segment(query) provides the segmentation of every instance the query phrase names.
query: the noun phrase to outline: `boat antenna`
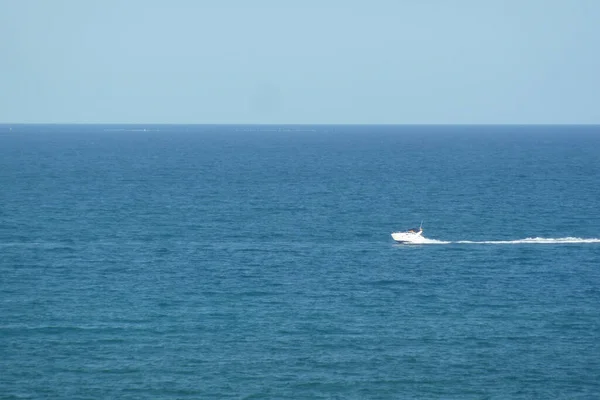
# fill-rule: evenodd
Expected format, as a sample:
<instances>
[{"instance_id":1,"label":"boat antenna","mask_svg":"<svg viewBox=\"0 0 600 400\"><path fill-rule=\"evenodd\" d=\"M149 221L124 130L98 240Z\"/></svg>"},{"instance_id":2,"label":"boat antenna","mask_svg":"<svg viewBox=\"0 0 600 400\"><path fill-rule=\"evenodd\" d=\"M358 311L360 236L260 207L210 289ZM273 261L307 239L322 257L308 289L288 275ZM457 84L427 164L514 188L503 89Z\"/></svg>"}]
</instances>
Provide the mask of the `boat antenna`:
<instances>
[{"instance_id":1,"label":"boat antenna","mask_svg":"<svg viewBox=\"0 0 600 400\"><path fill-rule=\"evenodd\" d=\"M423 221L422 219L420 226L420 230L422 230L423 222Z\"/></svg>"}]
</instances>

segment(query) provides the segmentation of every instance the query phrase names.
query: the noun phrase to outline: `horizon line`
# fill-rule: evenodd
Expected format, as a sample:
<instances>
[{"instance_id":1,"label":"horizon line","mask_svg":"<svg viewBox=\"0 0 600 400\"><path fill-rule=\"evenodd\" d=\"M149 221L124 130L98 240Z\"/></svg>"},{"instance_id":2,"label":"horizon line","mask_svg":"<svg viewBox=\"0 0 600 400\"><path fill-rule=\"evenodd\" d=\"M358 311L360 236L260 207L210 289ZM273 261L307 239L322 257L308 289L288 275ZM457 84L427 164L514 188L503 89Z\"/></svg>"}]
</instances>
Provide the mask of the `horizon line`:
<instances>
[{"instance_id":1,"label":"horizon line","mask_svg":"<svg viewBox=\"0 0 600 400\"><path fill-rule=\"evenodd\" d=\"M141 125L164 126L600 126L600 122L596 123L194 123L142 122L0 122L0 126L21 125L70 125L74 126L95 125Z\"/></svg>"}]
</instances>

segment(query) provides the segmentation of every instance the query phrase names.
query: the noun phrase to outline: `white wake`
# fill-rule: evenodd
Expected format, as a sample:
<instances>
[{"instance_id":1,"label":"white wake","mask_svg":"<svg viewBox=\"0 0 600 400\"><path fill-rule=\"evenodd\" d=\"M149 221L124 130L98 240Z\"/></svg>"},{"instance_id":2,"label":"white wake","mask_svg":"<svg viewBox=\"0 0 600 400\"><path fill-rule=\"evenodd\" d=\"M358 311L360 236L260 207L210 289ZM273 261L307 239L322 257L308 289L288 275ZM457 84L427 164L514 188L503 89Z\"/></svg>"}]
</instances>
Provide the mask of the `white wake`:
<instances>
[{"instance_id":1,"label":"white wake","mask_svg":"<svg viewBox=\"0 0 600 400\"><path fill-rule=\"evenodd\" d=\"M497 240L475 241L466 240L454 241L446 241L433 239L429 239L424 237L421 237L405 244L413 245L428 244L561 244L594 243L600 243L600 238L584 238L574 237L552 238L543 238L539 237L514 240Z\"/></svg>"},{"instance_id":2,"label":"white wake","mask_svg":"<svg viewBox=\"0 0 600 400\"><path fill-rule=\"evenodd\" d=\"M528 238L516 240L509 240L487 241L457 241L451 243L474 244L557 244L580 243L600 243L600 239L596 238L562 237L564 238L546 238L537 237L533 238Z\"/></svg>"}]
</instances>

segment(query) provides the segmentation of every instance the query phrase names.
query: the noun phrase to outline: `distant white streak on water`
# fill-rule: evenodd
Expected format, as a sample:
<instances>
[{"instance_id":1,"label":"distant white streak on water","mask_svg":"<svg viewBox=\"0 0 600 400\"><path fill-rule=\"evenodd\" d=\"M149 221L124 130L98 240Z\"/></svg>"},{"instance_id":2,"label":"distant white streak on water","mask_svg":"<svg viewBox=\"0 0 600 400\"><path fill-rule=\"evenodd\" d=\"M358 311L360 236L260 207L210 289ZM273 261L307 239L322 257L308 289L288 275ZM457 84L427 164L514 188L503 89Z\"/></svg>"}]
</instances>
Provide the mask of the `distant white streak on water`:
<instances>
[{"instance_id":1,"label":"distant white streak on water","mask_svg":"<svg viewBox=\"0 0 600 400\"><path fill-rule=\"evenodd\" d=\"M600 243L600 238L581 238L575 237L553 238L543 238L537 237L535 238L529 238L514 240L498 240L476 241L463 240L459 241L446 241L424 238L422 238L419 242L409 243L413 245L430 244L567 244Z\"/></svg>"}]
</instances>

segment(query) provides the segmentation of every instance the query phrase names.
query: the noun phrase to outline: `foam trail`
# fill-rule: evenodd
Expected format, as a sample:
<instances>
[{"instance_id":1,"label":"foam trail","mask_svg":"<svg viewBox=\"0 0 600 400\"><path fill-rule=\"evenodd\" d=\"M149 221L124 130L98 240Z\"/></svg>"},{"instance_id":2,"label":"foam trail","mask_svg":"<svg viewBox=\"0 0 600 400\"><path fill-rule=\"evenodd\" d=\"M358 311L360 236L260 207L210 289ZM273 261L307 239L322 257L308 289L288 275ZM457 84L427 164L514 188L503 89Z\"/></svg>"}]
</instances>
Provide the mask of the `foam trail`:
<instances>
[{"instance_id":1,"label":"foam trail","mask_svg":"<svg viewBox=\"0 0 600 400\"><path fill-rule=\"evenodd\" d=\"M420 238L422 239L417 242L414 242L414 244L450 244L454 242L448 241L444 241L432 239L424 238Z\"/></svg>"},{"instance_id":2,"label":"foam trail","mask_svg":"<svg viewBox=\"0 0 600 400\"><path fill-rule=\"evenodd\" d=\"M584 238L574 237L552 238L543 238L539 237L514 240L497 240L475 241L466 240L456 241L446 241L426 238L424 237L418 237L408 243L404 243L404 245L409 245L438 244L436 245L445 244L579 244L600 243L600 238Z\"/></svg>"},{"instance_id":3,"label":"foam trail","mask_svg":"<svg viewBox=\"0 0 600 400\"><path fill-rule=\"evenodd\" d=\"M558 244L581 243L600 243L600 239L596 238L581 238L575 237L553 238L544 238L537 237L533 238L530 238L515 240L482 241L456 241L451 243L466 244Z\"/></svg>"}]
</instances>

